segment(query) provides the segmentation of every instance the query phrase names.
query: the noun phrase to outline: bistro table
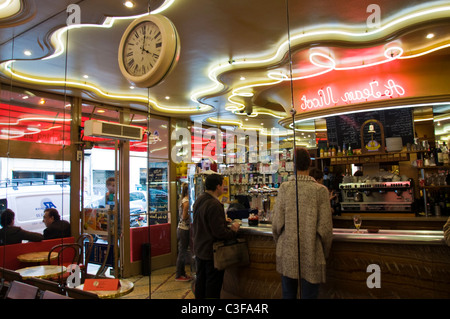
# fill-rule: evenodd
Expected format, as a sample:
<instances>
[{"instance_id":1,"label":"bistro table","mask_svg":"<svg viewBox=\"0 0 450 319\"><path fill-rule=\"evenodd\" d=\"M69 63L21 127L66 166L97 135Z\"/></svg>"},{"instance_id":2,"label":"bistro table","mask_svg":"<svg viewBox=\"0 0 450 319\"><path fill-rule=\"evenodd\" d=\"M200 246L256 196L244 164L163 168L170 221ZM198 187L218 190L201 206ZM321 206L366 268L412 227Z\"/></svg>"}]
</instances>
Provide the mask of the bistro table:
<instances>
[{"instance_id":1,"label":"bistro table","mask_svg":"<svg viewBox=\"0 0 450 319\"><path fill-rule=\"evenodd\" d=\"M49 252L45 251L40 251L42 252L33 252L22 254L17 256L17 259L22 262L35 263L47 262L48 260L48 256ZM58 252L52 252L51 256L51 260L55 260L58 256Z\"/></svg>"},{"instance_id":2,"label":"bistro table","mask_svg":"<svg viewBox=\"0 0 450 319\"><path fill-rule=\"evenodd\" d=\"M106 299L117 298L127 294L133 291L134 287L134 286L133 282L127 280L121 279L120 280L120 287L116 290L106 291L94 290L90 290L88 291L96 294L102 299ZM77 289L84 290L84 284L83 284L76 287Z\"/></svg>"},{"instance_id":3,"label":"bistro table","mask_svg":"<svg viewBox=\"0 0 450 319\"><path fill-rule=\"evenodd\" d=\"M31 277L44 279L46 278L50 278L54 276L62 274L66 272L66 268L65 266L57 265L39 265L41 266L36 266L28 267L16 270L24 279L31 278Z\"/></svg>"}]
</instances>

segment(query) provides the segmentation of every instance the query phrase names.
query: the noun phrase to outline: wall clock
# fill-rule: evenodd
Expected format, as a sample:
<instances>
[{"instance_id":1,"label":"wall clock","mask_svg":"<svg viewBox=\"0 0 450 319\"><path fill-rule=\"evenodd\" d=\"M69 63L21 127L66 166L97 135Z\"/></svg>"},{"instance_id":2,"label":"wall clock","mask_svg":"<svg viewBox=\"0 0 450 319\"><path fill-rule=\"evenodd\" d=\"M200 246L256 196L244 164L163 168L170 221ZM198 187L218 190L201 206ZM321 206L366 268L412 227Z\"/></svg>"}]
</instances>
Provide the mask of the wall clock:
<instances>
[{"instance_id":1,"label":"wall clock","mask_svg":"<svg viewBox=\"0 0 450 319\"><path fill-rule=\"evenodd\" d=\"M156 85L163 81L173 68L178 60L180 49L179 37L175 27L169 19L164 16L155 14L156 15L149 14L133 21L127 28L122 36L119 47L118 56L118 61L121 72L132 84L138 87L151 87Z\"/></svg>"}]
</instances>

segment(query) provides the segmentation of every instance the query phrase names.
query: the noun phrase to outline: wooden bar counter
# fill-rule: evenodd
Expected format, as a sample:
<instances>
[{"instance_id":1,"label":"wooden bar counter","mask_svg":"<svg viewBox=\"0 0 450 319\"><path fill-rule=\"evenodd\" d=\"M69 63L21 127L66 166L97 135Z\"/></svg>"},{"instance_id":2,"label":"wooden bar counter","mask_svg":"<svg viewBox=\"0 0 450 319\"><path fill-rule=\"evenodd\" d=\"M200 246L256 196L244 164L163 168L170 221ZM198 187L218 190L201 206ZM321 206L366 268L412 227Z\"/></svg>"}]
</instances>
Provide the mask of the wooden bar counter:
<instances>
[{"instance_id":1,"label":"wooden bar counter","mask_svg":"<svg viewBox=\"0 0 450 319\"><path fill-rule=\"evenodd\" d=\"M368 233L363 227L360 233L354 233L355 229L334 228L333 232L334 236L331 252L327 262L327 282L321 286L319 298L377 298L384 299L403 298L450 298L450 248L444 242L442 230L381 230L377 233ZM239 232L240 237L246 238L248 242L250 258L250 265L246 267L226 269L222 292L222 298L265 299L276 299L281 298L281 276L276 271L276 265L275 244L272 237L271 225L261 225L257 227L250 227L244 222ZM366 281L373 272L367 272L367 267L372 264L379 265L381 288L368 288Z\"/></svg>"}]
</instances>

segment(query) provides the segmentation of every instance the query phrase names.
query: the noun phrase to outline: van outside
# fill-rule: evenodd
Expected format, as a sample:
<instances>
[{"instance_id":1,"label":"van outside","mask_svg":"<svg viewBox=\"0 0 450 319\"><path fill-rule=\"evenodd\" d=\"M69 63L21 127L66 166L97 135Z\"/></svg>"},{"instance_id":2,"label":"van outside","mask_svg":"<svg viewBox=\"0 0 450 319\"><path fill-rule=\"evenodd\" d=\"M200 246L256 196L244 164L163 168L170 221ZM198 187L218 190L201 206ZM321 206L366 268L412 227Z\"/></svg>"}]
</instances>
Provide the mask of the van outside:
<instances>
[{"instance_id":1,"label":"van outside","mask_svg":"<svg viewBox=\"0 0 450 319\"><path fill-rule=\"evenodd\" d=\"M37 180L29 181L22 180L5 183L3 181L0 186L0 207L1 211L8 208L15 212L15 225L25 230L42 233L46 227L43 221L44 210L48 208L53 208L57 209L62 219L70 222L70 186L68 182L51 182L43 180Z\"/></svg>"}]
</instances>

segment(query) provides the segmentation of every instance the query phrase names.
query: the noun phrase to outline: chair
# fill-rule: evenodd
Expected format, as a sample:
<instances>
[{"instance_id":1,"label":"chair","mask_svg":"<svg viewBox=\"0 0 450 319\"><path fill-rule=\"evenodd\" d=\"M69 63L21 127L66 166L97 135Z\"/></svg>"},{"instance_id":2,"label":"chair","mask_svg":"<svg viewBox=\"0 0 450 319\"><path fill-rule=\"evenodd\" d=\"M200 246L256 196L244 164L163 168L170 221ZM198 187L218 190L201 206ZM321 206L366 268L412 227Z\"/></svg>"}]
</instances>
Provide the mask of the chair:
<instances>
[{"instance_id":1,"label":"chair","mask_svg":"<svg viewBox=\"0 0 450 319\"><path fill-rule=\"evenodd\" d=\"M67 287L65 289L67 293L68 296L75 299L99 299L99 297L97 294L87 291L75 288L71 288Z\"/></svg>"},{"instance_id":2,"label":"chair","mask_svg":"<svg viewBox=\"0 0 450 319\"><path fill-rule=\"evenodd\" d=\"M4 297L9 287L11 282L15 280L18 281L22 281L22 277L19 273L12 270L1 267L0 268L0 279L1 277L0 286L0 297Z\"/></svg>"},{"instance_id":3,"label":"chair","mask_svg":"<svg viewBox=\"0 0 450 319\"><path fill-rule=\"evenodd\" d=\"M39 289L37 287L21 282L17 281L13 281L10 286L6 294L5 299L36 299L38 292Z\"/></svg>"},{"instance_id":4,"label":"chair","mask_svg":"<svg viewBox=\"0 0 450 319\"><path fill-rule=\"evenodd\" d=\"M81 248L82 247L78 244L74 243L70 244L60 244L55 246L49 251L48 256L48 264L50 265L55 263L52 261L51 254L56 251L58 254L56 259L56 263L57 265L61 265L78 264ZM68 259L69 261L71 256L72 256L72 262L67 262ZM71 254L71 250L73 255L70 255Z\"/></svg>"},{"instance_id":5,"label":"chair","mask_svg":"<svg viewBox=\"0 0 450 319\"><path fill-rule=\"evenodd\" d=\"M81 246L81 250L78 263L80 267L82 272L82 276L81 281L83 283L87 276L87 270L89 261L93 247L94 240L92 235L85 233L81 234L77 241L77 243ZM85 240L86 242L87 246L85 250Z\"/></svg>"},{"instance_id":6,"label":"chair","mask_svg":"<svg viewBox=\"0 0 450 319\"><path fill-rule=\"evenodd\" d=\"M48 264L51 265L56 263L58 265L68 266L71 264L78 264L81 248L80 244L72 243L70 244L60 244L55 246L49 251L48 256ZM47 278L53 281L58 281L62 279L66 279L71 273L67 272L63 274L49 278ZM52 260L51 255L53 252L57 252L57 258L54 260Z\"/></svg>"},{"instance_id":7,"label":"chair","mask_svg":"<svg viewBox=\"0 0 450 319\"><path fill-rule=\"evenodd\" d=\"M11 282L15 280L20 281L22 281L22 276L17 272L13 270L8 269L1 267L0 268L0 277L7 281Z\"/></svg>"},{"instance_id":8,"label":"chair","mask_svg":"<svg viewBox=\"0 0 450 319\"><path fill-rule=\"evenodd\" d=\"M52 291L46 290L45 290L41 292L40 299L74 299L70 297L62 294L56 293Z\"/></svg>"},{"instance_id":9,"label":"chair","mask_svg":"<svg viewBox=\"0 0 450 319\"><path fill-rule=\"evenodd\" d=\"M27 279L26 278L26 283L28 283L39 288L42 291L50 291L59 294L63 291L61 287L57 282L39 278L31 277Z\"/></svg>"}]
</instances>

